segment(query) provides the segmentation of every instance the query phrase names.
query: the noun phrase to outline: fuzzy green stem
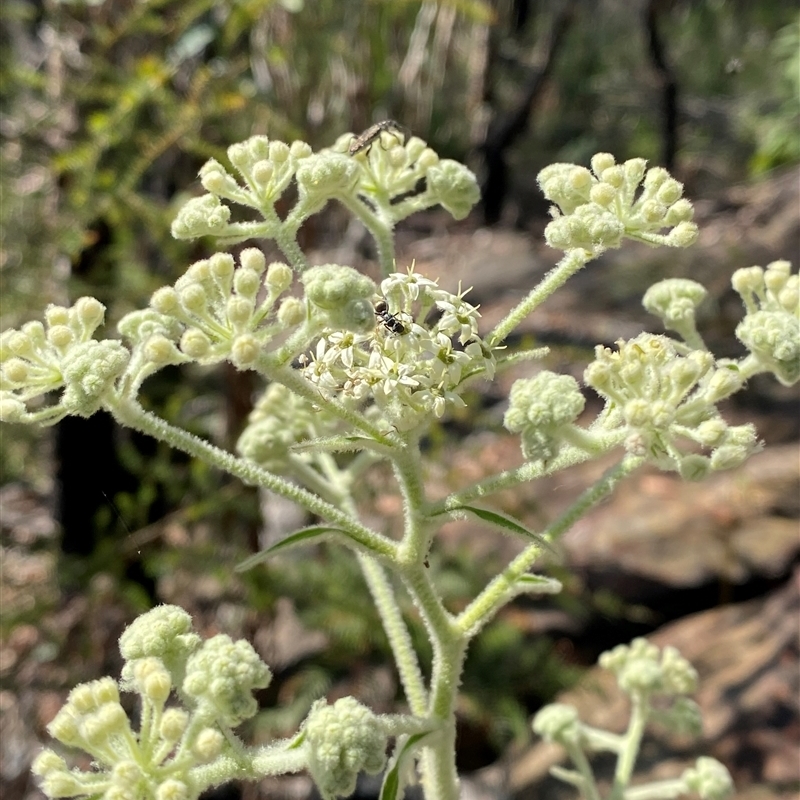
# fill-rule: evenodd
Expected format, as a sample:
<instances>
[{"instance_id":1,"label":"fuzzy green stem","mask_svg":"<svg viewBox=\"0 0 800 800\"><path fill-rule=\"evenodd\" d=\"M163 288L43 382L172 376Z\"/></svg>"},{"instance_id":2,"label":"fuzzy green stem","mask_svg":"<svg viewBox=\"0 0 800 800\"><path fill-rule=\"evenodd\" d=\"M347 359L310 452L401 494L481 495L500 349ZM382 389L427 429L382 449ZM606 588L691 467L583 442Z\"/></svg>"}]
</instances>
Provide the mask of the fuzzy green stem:
<instances>
[{"instance_id":1,"label":"fuzzy green stem","mask_svg":"<svg viewBox=\"0 0 800 800\"><path fill-rule=\"evenodd\" d=\"M409 634L387 576L377 561L359 552L358 559L390 643L406 698L413 714L419 718L428 714L428 698L418 660Z\"/></svg>"},{"instance_id":2,"label":"fuzzy green stem","mask_svg":"<svg viewBox=\"0 0 800 800\"><path fill-rule=\"evenodd\" d=\"M568 250L557 265L547 273L541 281L531 291L495 328L487 338L487 342L490 347L496 347L501 344L514 329L535 309L587 263L592 255L581 249Z\"/></svg>"},{"instance_id":3,"label":"fuzzy green stem","mask_svg":"<svg viewBox=\"0 0 800 800\"><path fill-rule=\"evenodd\" d=\"M457 619L458 628L467 635L474 636L505 603L509 591L526 572L542 551L537 543L526 548L498 575L483 590L464 610ZM565 533L577 520L581 518L594 506L611 493L619 482L642 463L644 459L629 455L581 494L577 501L553 523L545 529L543 536L552 542Z\"/></svg>"},{"instance_id":4,"label":"fuzzy green stem","mask_svg":"<svg viewBox=\"0 0 800 800\"><path fill-rule=\"evenodd\" d=\"M624 746L618 757L613 784L609 800L623 800L626 789L630 781L638 754L649 714L649 701L646 695L639 693L634 693L631 698L632 702L631 715L627 731L623 738Z\"/></svg>"},{"instance_id":5,"label":"fuzzy green stem","mask_svg":"<svg viewBox=\"0 0 800 800\"><path fill-rule=\"evenodd\" d=\"M340 527L353 540L376 556L391 559L397 557L395 544L376 532L365 527L355 518L307 491L249 461L242 459L203 440L187 431L176 427L148 412L131 399L117 396L107 404L107 409L122 424L166 442L171 446L218 468L240 479L246 484L266 488L294 502L307 510Z\"/></svg>"}]
</instances>

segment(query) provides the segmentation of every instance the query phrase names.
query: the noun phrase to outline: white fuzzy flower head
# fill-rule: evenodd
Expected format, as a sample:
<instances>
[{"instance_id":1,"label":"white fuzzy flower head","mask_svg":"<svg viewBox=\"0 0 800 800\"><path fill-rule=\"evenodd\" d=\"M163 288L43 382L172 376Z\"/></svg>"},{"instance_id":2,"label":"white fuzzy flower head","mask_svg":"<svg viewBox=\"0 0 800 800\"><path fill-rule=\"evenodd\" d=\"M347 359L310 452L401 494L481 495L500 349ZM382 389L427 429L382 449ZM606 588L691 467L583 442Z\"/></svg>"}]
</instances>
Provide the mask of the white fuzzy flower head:
<instances>
[{"instance_id":1,"label":"white fuzzy flower head","mask_svg":"<svg viewBox=\"0 0 800 800\"><path fill-rule=\"evenodd\" d=\"M800 380L800 275L791 273L791 265L786 260L770 263L765 270L758 267L737 270L732 277L732 284L743 300L747 314L736 330L737 337L758 361L762 370L772 372L783 385L790 386Z\"/></svg>"},{"instance_id":2,"label":"white fuzzy flower head","mask_svg":"<svg viewBox=\"0 0 800 800\"><path fill-rule=\"evenodd\" d=\"M648 694L658 693L671 696L688 695L696 690L698 677L695 668L673 647L665 647L663 651L643 638L636 638L628 645L620 645L602 654L598 662L600 666L613 672L622 690L629 694L643 693Z\"/></svg>"},{"instance_id":3,"label":"white fuzzy flower head","mask_svg":"<svg viewBox=\"0 0 800 800\"><path fill-rule=\"evenodd\" d=\"M330 706L323 700L317 701L309 713L304 728L304 744L308 752L308 767L324 800L350 795L355 788L358 772L365 771L370 774L377 774L385 766L387 735L379 717L352 697L344 697Z\"/></svg>"},{"instance_id":4,"label":"white fuzzy flower head","mask_svg":"<svg viewBox=\"0 0 800 800\"><path fill-rule=\"evenodd\" d=\"M46 324L37 321L4 332L0 338L0 412L4 421L45 424L53 424L67 415L88 417L103 407L104 401L114 393L116 382L128 365L130 354L120 342L111 340L97 341L92 338L104 315L104 306L90 296L79 299L72 307L50 306L45 313ZM56 402L46 406L40 406L44 395L62 390ZM28 408L39 403L39 408Z\"/></svg>"},{"instance_id":5,"label":"white fuzzy flower head","mask_svg":"<svg viewBox=\"0 0 800 800\"><path fill-rule=\"evenodd\" d=\"M464 293L453 294L440 289L436 283L410 271L389 276L381 284L382 297L371 310L372 317L368 334L333 329L320 339L304 371L306 377L317 385L323 393L354 401L371 400L386 422L399 430L410 430L444 414L447 409L465 405L460 395L466 378L479 375L488 378L494 375L495 359L490 349L478 334L479 311L464 299Z\"/></svg>"},{"instance_id":6,"label":"white fuzzy flower head","mask_svg":"<svg viewBox=\"0 0 800 800\"><path fill-rule=\"evenodd\" d=\"M572 164L556 164L548 166L539 173L538 182L545 196L555 204L552 211L554 218L544 233L549 245L562 250L581 249L595 255L610 247L619 247L623 238L629 238L655 245L686 247L697 239L697 227L692 221L693 210L690 203L682 197L683 186L661 168L647 169L644 159L632 159L618 166L610 154L602 153L592 157L592 170Z\"/></svg>"},{"instance_id":7,"label":"white fuzzy flower head","mask_svg":"<svg viewBox=\"0 0 800 800\"><path fill-rule=\"evenodd\" d=\"M618 341L618 350L597 346L595 360L585 369L584 378L606 401L606 409L597 424L607 431L618 431L630 452L647 458L662 469L679 471L687 479L699 479L709 471L735 466L760 448L754 428L750 426L727 426L714 404L741 386L743 381L733 365L715 362L711 354L702 350L688 351L669 338L645 333L629 341ZM690 442L712 450L708 456L686 448Z\"/></svg>"},{"instance_id":8,"label":"white fuzzy flower head","mask_svg":"<svg viewBox=\"0 0 800 800\"><path fill-rule=\"evenodd\" d=\"M120 322L120 331L134 343L135 384L164 364L153 364L153 340L173 342L172 350L164 353L163 360L169 363L193 361L207 366L226 359L242 370L253 368L260 355L276 337L292 326L278 316L278 300L291 284L291 270L284 264L273 264L268 271L263 254L253 247L242 251L238 268L232 256L222 253L192 264L174 285L161 288L151 298L149 310L129 315Z\"/></svg>"}]
</instances>

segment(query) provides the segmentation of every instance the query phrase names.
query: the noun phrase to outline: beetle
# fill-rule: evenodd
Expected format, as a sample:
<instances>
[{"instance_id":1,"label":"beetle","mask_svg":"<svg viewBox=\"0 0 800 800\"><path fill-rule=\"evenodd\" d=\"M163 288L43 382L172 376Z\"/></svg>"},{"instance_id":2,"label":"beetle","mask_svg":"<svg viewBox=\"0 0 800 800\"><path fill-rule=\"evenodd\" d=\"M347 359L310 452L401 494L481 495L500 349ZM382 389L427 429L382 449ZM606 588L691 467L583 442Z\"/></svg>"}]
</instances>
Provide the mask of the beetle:
<instances>
[{"instance_id":1,"label":"beetle","mask_svg":"<svg viewBox=\"0 0 800 800\"><path fill-rule=\"evenodd\" d=\"M369 127L352 141L349 147L348 153L352 156L369 149L376 139L378 139L381 133L385 131L394 135L401 134L404 141L409 138L410 133L406 127L394 120L388 119L376 123Z\"/></svg>"}]
</instances>

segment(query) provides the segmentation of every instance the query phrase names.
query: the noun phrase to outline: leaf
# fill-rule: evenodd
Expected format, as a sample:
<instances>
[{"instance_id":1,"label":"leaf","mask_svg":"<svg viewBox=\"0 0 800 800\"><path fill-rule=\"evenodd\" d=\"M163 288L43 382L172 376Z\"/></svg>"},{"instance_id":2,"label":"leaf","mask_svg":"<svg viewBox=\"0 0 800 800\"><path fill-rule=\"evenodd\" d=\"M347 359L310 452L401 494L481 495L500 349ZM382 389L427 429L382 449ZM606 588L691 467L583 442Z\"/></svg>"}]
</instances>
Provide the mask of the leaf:
<instances>
[{"instance_id":1,"label":"leaf","mask_svg":"<svg viewBox=\"0 0 800 800\"><path fill-rule=\"evenodd\" d=\"M405 787L400 785L401 770L407 763L407 759L417 750L417 746L420 740L428 736L429 732L411 735L405 742L401 750L395 753L392 760L394 762L385 774L379 800L398 800L402 791Z\"/></svg>"},{"instance_id":2,"label":"leaf","mask_svg":"<svg viewBox=\"0 0 800 800\"><path fill-rule=\"evenodd\" d=\"M563 587L562 583L556 579L534 574L527 573L516 580L515 588L519 586L522 591L539 594L556 594L560 593Z\"/></svg>"},{"instance_id":3,"label":"leaf","mask_svg":"<svg viewBox=\"0 0 800 800\"><path fill-rule=\"evenodd\" d=\"M327 526L310 526L297 531L271 546L262 550L235 566L235 572L244 572L265 561L277 552L287 549L317 538L324 537L330 533L338 533L348 535L343 529Z\"/></svg>"},{"instance_id":4,"label":"leaf","mask_svg":"<svg viewBox=\"0 0 800 800\"><path fill-rule=\"evenodd\" d=\"M556 552L553 547L543 536L528 529L516 519L497 512L470 505L459 505L448 509L444 513L458 511L465 511L474 515L493 526L531 540L553 553Z\"/></svg>"}]
</instances>

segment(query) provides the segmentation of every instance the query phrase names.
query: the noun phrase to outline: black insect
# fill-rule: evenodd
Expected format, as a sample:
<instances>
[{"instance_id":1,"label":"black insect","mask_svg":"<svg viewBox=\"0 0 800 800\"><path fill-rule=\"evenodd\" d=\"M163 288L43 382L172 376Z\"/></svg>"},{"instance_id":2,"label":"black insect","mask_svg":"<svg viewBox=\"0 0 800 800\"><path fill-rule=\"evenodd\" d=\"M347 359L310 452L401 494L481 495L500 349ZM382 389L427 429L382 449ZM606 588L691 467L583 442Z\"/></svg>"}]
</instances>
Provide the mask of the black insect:
<instances>
[{"instance_id":1,"label":"black insect","mask_svg":"<svg viewBox=\"0 0 800 800\"><path fill-rule=\"evenodd\" d=\"M376 315L382 320L385 327L391 332L399 335L406 333L407 330L403 323L390 313L386 301L380 300L375 305L374 310Z\"/></svg>"},{"instance_id":2,"label":"black insect","mask_svg":"<svg viewBox=\"0 0 800 800\"><path fill-rule=\"evenodd\" d=\"M376 123L371 126L353 140L349 147L349 155L353 156L360 152L367 150L380 135L384 131L403 137L403 141L409 137L409 132L407 128L394 120L388 119Z\"/></svg>"}]
</instances>

